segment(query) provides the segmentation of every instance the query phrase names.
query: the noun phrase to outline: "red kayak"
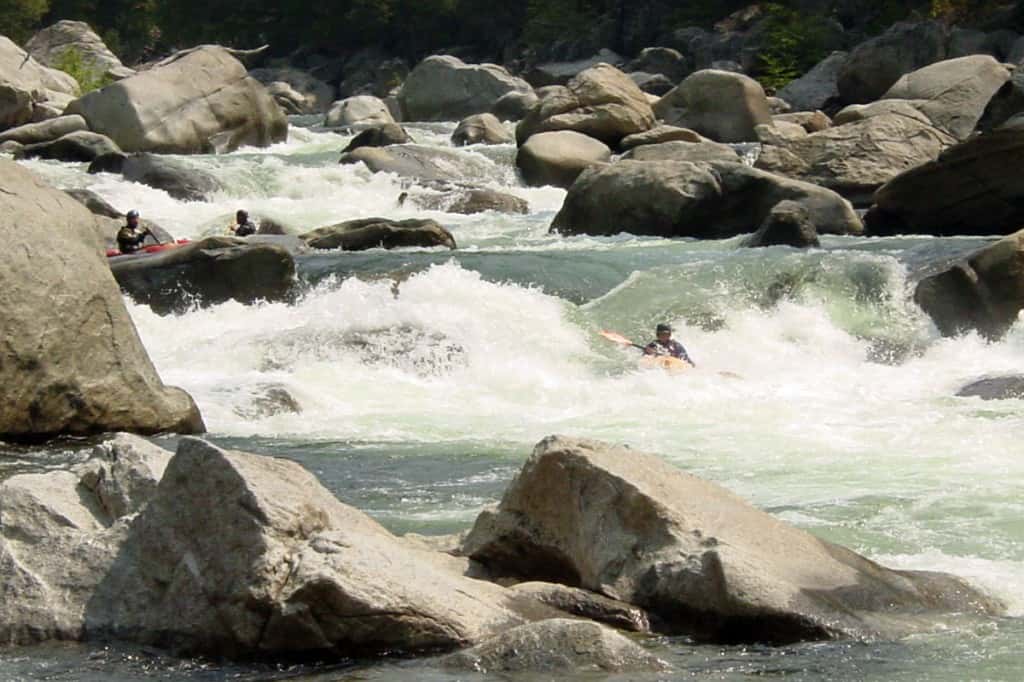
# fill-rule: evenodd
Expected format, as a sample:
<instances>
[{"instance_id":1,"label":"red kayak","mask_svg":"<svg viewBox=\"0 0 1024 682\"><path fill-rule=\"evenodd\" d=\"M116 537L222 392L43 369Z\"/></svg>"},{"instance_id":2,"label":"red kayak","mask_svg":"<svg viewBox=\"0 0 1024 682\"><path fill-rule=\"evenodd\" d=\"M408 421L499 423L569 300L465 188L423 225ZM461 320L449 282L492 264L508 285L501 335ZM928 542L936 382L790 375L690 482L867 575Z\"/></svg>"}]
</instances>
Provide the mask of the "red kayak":
<instances>
[{"instance_id":1,"label":"red kayak","mask_svg":"<svg viewBox=\"0 0 1024 682\"><path fill-rule=\"evenodd\" d=\"M179 239L174 242L161 243L143 247L139 249L131 254L124 254L119 250L115 248L106 250L106 257L112 257L126 255L131 255L150 254L174 248L189 243L189 239Z\"/></svg>"}]
</instances>

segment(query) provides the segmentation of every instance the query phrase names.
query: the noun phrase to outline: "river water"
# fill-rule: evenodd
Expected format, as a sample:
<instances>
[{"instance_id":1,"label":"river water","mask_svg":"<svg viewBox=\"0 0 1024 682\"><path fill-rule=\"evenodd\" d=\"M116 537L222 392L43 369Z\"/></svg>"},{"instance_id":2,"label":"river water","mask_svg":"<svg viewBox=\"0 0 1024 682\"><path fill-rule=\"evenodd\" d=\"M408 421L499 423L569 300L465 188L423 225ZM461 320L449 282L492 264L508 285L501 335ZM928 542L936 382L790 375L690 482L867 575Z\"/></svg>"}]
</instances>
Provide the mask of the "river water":
<instances>
[{"instance_id":1,"label":"river water","mask_svg":"<svg viewBox=\"0 0 1024 682\"><path fill-rule=\"evenodd\" d=\"M973 336L943 340L911 299L915 271L931 260L973 250L989 240L974 238L824 238L822 250L739 249L739 239L704 242L633 237L562 237L546 232L566 193L556 188L526 189L515 180L512 146L466 149L464 169L480 183L527 199L530 214L460 216L396 203L400 192L430 193L393 176L337 164L338 152L351 137L293 125L288 141L268 149L182 159L216 175L230 188L207 203L179 203L163 193L107 175L88 176L81 164L27 163L60 187L90 187L120 209L137 208L180 238L222 232L237 207L274 218L300 231L355 217L433 217L451 230L461 248L454 252L425 249L315 254L297 262L305 293L293 304L221 305L165 318L129 301L129 310L164 382L188 389L201 408L214 443L298 460L342 500L369 513L395 532L446 533L467 529L483 505L495 502L538 440L553 433L599 438L658 453L681 468L721 484L785 520L893 567L944 570L964 577L1008 603L1011 617L968 627L949 623L936 633L896 642L811 644L779 648L692 646L687 641L655 638L644 642L680 672L649 679L741 679L767 675L798 679L1019 679L1024 669L1024 514L1018 486L1024 472L1024 402L953 397L958 387L983 376L1019 372L1024 363L1024 320L997 344ZM166 679L199 680L421 680L488 679L447 673L422 660L276 669L177 659L134 647L60 645L0 651L0 679L93 680ZM699 368L680 377L636 368L637 350L619 348L597 335L608 328L645 343L661 321L669 321ZM83 455L73 448L0 450L0 474L58 465ZM253 415L253 403L270 387L284 388L303 407L300 414ZM451 123L409 127L418 143L446 147ZM569 679L617 679L582 673Z\"/></svg>"}]
</instances>

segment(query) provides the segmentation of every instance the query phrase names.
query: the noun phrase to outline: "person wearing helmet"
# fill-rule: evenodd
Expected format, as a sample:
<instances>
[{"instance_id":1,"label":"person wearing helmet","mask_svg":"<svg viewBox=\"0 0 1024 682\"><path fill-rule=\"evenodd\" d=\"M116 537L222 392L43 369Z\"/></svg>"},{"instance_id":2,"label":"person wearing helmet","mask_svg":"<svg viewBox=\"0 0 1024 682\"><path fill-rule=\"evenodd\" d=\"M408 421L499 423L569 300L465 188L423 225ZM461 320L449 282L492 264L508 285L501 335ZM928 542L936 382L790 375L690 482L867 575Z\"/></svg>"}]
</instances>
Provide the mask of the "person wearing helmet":
<instances>
[{"instance_id":1,"label":"person wearing helmet","mask_svg":"<svg viewBox=\"0 0 1024 682\"><path fill-rule=\"evenodd\" d=\"M139 249L150 232L148 228L140 228L139 221L139 212L136 210L130 210L126 216L126 224L118 231L116 239L117 239L118 247L122 254L130 254L135 252Z\"/></svg>"},{"instance_id":2,"label":"person wearing helmet","mask_svg":"<svg viewBox=\"0 0 1024 682\"><path fill-rule=\"evenodd\" d=\"M657 325L656 330L656 339L644 347L644 354L655 356L670 356L683 360L695 368L695 363L691 360L682 344L671 338L673 330L669 324L662 323Z\"/></svg>"},{"instance_id":3,"label":"person wearing helmet","mask_svg":"<svg viewBox=\"0 0 1024 682\"><path fill-rule=\"evenodd\" d=\"M235 223L229 227L230 231L236 236L243 237L255 234L257 230L256 226L250 221L247 211L240 209L236 213Z\"/></svg>"}]
</instances>

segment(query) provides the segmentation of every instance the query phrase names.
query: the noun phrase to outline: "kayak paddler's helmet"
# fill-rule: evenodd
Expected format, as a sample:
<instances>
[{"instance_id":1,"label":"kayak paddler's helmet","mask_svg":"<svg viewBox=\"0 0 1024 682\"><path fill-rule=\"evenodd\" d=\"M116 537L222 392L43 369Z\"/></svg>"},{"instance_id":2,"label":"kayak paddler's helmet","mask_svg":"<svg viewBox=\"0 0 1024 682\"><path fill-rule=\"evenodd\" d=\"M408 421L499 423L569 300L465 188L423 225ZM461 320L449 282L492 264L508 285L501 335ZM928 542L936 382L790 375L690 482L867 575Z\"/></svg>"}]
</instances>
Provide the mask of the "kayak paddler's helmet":
<instances>
[{"instance_id":1,"label":"kayak paddler's helmet","mask_svg":"<svg viewBox=\"0 0 1024 682\"><path fill-rule=\"evenodd\" d=\"M127 212L126 217L129 224L133 224L133 221L138 221L140 215L137 210L132 209Z\"/></svg>"},{"instance_id":2,"label":"kayak paddler's helmet","mask_svg":"<svg viewBox=\"0 0 1024 682\"><path fill-rule=\"evenodd\" d=\"M656 326L656 334L659 338L663 336L667 337L671 336L673 330L670 325L665 323L661 323Z\"/></svg>"},{"instance_id":3,"label":"kayak paddler's helmet","mask_svg":"<svg viewBox=\"0 0 1024 682\"><path fill-rule=\"evenodd\" d=\"M238 224L242 224L248 220L248 215L247 211L243 209L239 209L236 213L236 221Z\"/></svg>"}]
</instances>

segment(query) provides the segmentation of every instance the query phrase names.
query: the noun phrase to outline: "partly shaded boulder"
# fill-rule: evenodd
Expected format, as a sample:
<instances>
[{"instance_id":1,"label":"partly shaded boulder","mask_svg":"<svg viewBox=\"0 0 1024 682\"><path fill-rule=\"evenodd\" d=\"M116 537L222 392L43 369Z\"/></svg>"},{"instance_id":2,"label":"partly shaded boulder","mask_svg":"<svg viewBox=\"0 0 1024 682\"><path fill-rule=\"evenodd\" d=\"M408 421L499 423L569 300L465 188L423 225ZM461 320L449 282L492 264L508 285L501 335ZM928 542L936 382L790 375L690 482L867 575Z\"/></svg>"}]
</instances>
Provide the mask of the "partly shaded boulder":
<instances>
[{"instance_id":1,"label":"partly shaded boulder","mask_svg":"<svg viewBox=\"0 0 1024 682\"><path fill-rule=\"evenodd\" d=\"M624 636L607 627L594 623L565 619L549 619L516 627L480 644L445 657L442 662L445 667L474 673L491 674L519 672L552 673L557 672L574 675L598 672L609 673L652 673L670 670L671 666Z\"/></svg>"},{"instance_id":2,"label":"partly shaded boulder","mask_svg":"<svg viewBox=\"0 0 1024 682\"><path fill-rule=\"evenodd\" d=\"M543 186L550 185L567 188L571 186L581 172L592 165L609 162L612 152L603 142L583 134L569 130L533 134L519 149L516 156L516 165L522 174L524 182L531 186Z\"/></svg>"},{"instance_id":3,"label":"partly shaded boulder","mask_svg":"<svg viewBox=\"0 0 1024 682\"><path fill-rule=\"evenodd\" d=\"M93 458L76 472L66 471L16 475L0 483L0 642L7 644L29 644L52 640L73 640L83 638L85 613L92 595L115 561L120 544L127 535L130 518L123 518L147 504L171 454L135 436L122 434L96 448Z\"/></svg>"},{"instance_id":4,"label":"partly shaded boulder","mask_svg":"<svg viewBox=\"0 0 1024 682\"><path fill-rule=\"evenodd\" d=\"M89 167L89 173L106 172L114 172L122 174L124 179L165 191L174 198L187 201L204 201L224 189L223 185L212 175L179 160L147 153L126 155L114 154L97 157Z\"/></svg>"},{"instance_id":5,"label":"partly shaded boulder","mask_svg":"<svg viewBox=\"0 0 1024 682\"><path fill-rule=\"evenodd\" d=\"M552 225L552 231L568 234L612 235L622 232L669 237L724 238L755 231L780 201L790 199L804 207L818 232L825 234L860 234L862 223L849 203L830 190L763 172L741 164L725 162L699 163L680 161L639 161L631 160L585 170L570 189Z\"/></svg>"},{"instance_id":6,"label":"partly shaded boulder","mask_svg":"<svg viewBox=\"0 0 1024 682\"><path fill-rule=\"evenodd\" d=\"M511 76L503 67L492 64L466 64L456 57L435 55L426 58L415 67L406 79L399 94L399 101L404 121L460 120L469 115L488 112L501 97L511 92L532 92L530 85L521 79Z\"/></svg>"},{"instance_id":7,"label":"partly shaded boulder","mask_svg":"<svg viewBox=\"0 0 1024 682\"><path fill-rule=\"evenodd\" d=\"M490 111L501 121L521 121L539 101L535 91L531 90L526 92L518 91L509 92L498 99Z\"/></svg>"},{"instance_id":8,"label":"partly shaded boulder","mask_svg":"<svg viewBox=\"0 0 1024 682\"><path fill-rule=\"evenodd\" d=\"M666 47L646 47L624 68L628 72L643 72L653 74L659 74L664 76L673 83L677 83L684 79L692 70L685 57L677 50Z\"/></svg>"},{"instance_id":9,"label":"partly shaded boulder","mask_svg":"<svg viewBox=\"0 0 1024 682\"><path fill-rule=\"evenodd\" d=\"M121 150L112 140L104 135L83 130L79 130L65 135L54 140L25 146L16 154L16 158L38 158L51 159L69 162L79 162L90 163L98 157L107 154L120 154Z\"/></svg>"},{"instance_id":10,"label":"partly shaded boulder","mask_svg":"<svg viewBox=\"0 0 1024 682\"><path fill-rule=\"evenodd\" d=\"M135 71L124 66L120 60L106 45L97 33L86 22L62 20L37 32L25 45L26 50L39 62L48 66L59 69L70 61L80 63L80 68L90 71L94 78L116 80L134 75Z\"/></svg>"},{"instance_id":11,"label":"partly shaded boulder","mask_svg":"<svg viewBox=\"0 0 1024 682\"><path fill-rule=\"evenodd\" d=\"M921 279L915 290L914 299L930 316L941 333L946 337L975 331L990 339L999 339L1016 323L1020 312L1024 307L1024 229L955 262L942 265L940 272Z\"/></svg>"},{"instance_id":12,"label":"partly shaded boulder","mask_svg":"<svg viewBox=\"0 0 1024 682\"><path fill-rule=\"evenodd\" d=\"M198 439L183 439L148 505L135 520L116 562L89 604L86 616L89 635L162 646L181 652L233 657L290 656L348 658L385 652L404 653L445 650L476 644L524 620L506 605L506 589L462 576L455 568L457 560L401 542L368 516L337 501L310 473L291 461L222 450Z\"/></svg>"},{"instance_id":13,"label":"partly shaded boulder","mask_svg":"<svg viewBox=\"0 0 1024 682\"><path fill-rule=\"evenodd\" d=\"M354 137L344 149L342 153L347 153L363 147L384 147L392 145L411 143L412 139L404 128L396 123L386 123L367 128Z\"/></svg>"},{"instance_id":14,"label":"partly shaded boulder","mask_svg":"<svg viewBox=\"0 0 1024 682\"><path fill-rule=\"evenodd\" d=\"M979 130L986 132L997 129L1019 114L1024 113L1024 68L1018 65L1013 71L1010 78L989 101L978 125ZM1024 46L1024 38L1021 38L1022 46Z\"/></svg>"},{"instance_id":15,"label":"partly shaded boulder","mask_svg":"<svg viewBox=\"0 0 1024 682\"><path fill-rule=\"evenodd\" d=\"M584 134L615 147L623 137L651 129L655 124L655 117L646 96L629 77L614 67L601 63L580 73L565 86L553 87L544 91L539 102L517 126L516 139L520 145L537 133L567 130Z\"/></svg>"},{"instance_id":16,"label":"partly shaded boulder","mask_svg":"<svg viewBox=\"0 0 1024 682\"><path fill-rule=\"evenodd\" d=\"M719 142L739 142L756 141L755 126L772 122L770 109L762 86L756 81L742 74L707 69L692 74L655 104L654 110L658 117L670 124L692 129L700 134Z\"/></svg>"},{"instance_id":17,"label":"partly shaded boulder","mask_svg":"<svg viewBox=\"0 0 1024 682\"><path fill-rule=\"evenodd\" d=\"M790 201L782 201L775 205L756 232L741 244L746 247L762 247L780 245L802 248L819 247L820 243L817 232L806 211L801 205Z\"/></svg>"},{"instance_id":18,"label":"partly shaded boulder","mask_svg":"<svg viewBox=\"0 0 1024 682\"><path fill-rule=\"evenodd\" d=\"M666 77L660 74L651 74L643 72L630 72L628 75L635 84L645 93L655 96L655 100L666 94L674 88L675 84Z\"/></svg>"},{"instance_id":19,"label":"partly shaded boulder","mask_svg":"<svg viewBox=\"0 0 1024 682\"><path fill-rule=\"evenodd\" d=\"M508 132L495 115L487 113L470 116L460 121L450 138L454 146L463 146L477 144L508 144L514 142L513 136Z\"/></svg>"},{"instance_id":20,"label":"partly shaded boulder","mask_svg":"<svg viewBox=\"0 0 1024 682\"><path fill-rule=\"evenodd\" d=\"M925 67L903 76L885 93L883 99L900 99L907 100L927 117L933 125L960 141L967 139L973 132L991 99L1010 78L1010 70L988 55L973 55L939 62Z\"/></svg>"},{"instance_id":21,"label":"partly shaded boulder","mask_svg":"<svg viewBox=\"0 0 1024 682\"><path fill-rule=\"evenodd\" d=\"M310 247L321 249L364 250L373 248L434 247L440 246L452 249L456 249L456 243L450 232L433 220L412 219L397 221L381 218L364 218L319 228L300 236Z\"/></svg>"},{"instance_id":22,"label":"partly shaded boulder","mask_svg":"<svg viewBox=\"0 0 1024 682\"><path fill-rule=\"evenodd\" d=\"M486 160L455 150L432 146L412 144L400 144L383 148L361 147L341 155L339 163L346 164L364 163L372 172L388 172L422 181L446 183L455 182L478 182L486 178L497 179L498 169Z\"/></svg>"},{"instance_id":23,"label":"partly shaded boulder","mask_svg":"<svg viewBox=\"0 0 1024 682\"><path fill-rule=\"evenodd\" d=\"M232 300L247 304L263 301L290 300L295 283L295 262L288 250L277 245L252 241L237 237L210 237L152 254L135 254L109 258L110 268L121 289L139 303L149 305L157 314L181 313L197 305L212 305Z\"/></svg>"},{"instance_id":24,"label":"partly shaded boulder","mask_svg":"<svg viewBox=\"0 0 1024 682\"><path fill-rule=\"evenodd\" d=\"M959 389L955 395L959 397L977 397L983 400L1024 400L1024 376L1020 375L997 377L987 377L970 383Z\"/></svg>"},{"instance_id":25,"label":"partly shaded boulder","mask_svg":"<svg viewBox=\"0 0 1024 682\"><path fill-rule=\"evenodd\" d=\"M653 161L680 161L701 162L722 161L740 163L741 159L735 150L728 145L705 140L696 142L680 141L665 142L658 144L647 144L633 148L622 156L622 160Z\"/></svg>"},{"instance_id":26,"label":"partly shaded boulder","mask_svg":"<svg viewBox=\"0 0 1024 682\"><path fill-rule=\"evenodd\" d=\"M0 142L5 142L9 140L13 140L23 145L31 145L54 140L67 134L74 132L87 130L87 124L81 116L72 115L63 116L35 123L30 123L9 129L0 134Z\"/></svg>"},{"instance_id":27,"label":"partly shaded boulder","mask_svg":"<svg viewBox=\"0 0 1024 682\"><path fill-rule=\"evenodd\" d=\"M916 23L896 23L882 34L859 45L851 51L840 69L837 82L840 100L847 104L866 103L879 99L905 74L942 60L947 57L948 28L938 20Z\"/></svg>"},{"instance_id":28,"label":"partly shaded boulder","mask_svg":"<svg viewBox=\"0 0 1024 682\"><path fill-rule=\"evenodd\" d=\"M839 93L837 81L840 73L849 55L845 52L833 52L804 75L790 82L778 91L778 96L790 104L794 111L810 111L824 109L831 111L838 98Z\"/></svg>"},{"instance_id":29,"label":"partly shaded boulder","mask_svg":"<svg viewBox=\"0 0 1024 682\"><path fill-rule=\"evenodd\" d=\"M64 102L69 97L76 97L79 93L79 86L73 77L59 70L48 68L38 63L30 54L23 50L5 36L0 36L0 130L22 125L36 120L35 115L36 110L52 100Z\"/></svg>"},{"instance_id":30,"label":"partly shaded boulder","mask_svg":"<svg viewBox=\"0 0 1024 682\"><path fill-rule=\"evenodd\" d=\"M274 92L273 84L285 84L291 92L298 96L290 98L296 107L295 114L312 114L326 112L335 98L335 88L306 71L292 68L261 68L249 70L249 75L267 87L270 92Z\"/></svg>"},{"instance_id":31,"label":"partly shaded boulder","mask_svg":"<svg viewBox=\"0 0 1024 682\"><path fill-rule=\"evenodd\" d=\"M244 145L264 146L284 140L287 135L287 121L282 111L260 83L247 75L245 67L226 49L216 46L204 46L193 50L176 54L148 70L86 95L70 105L67 113L83 115L92 131L107 135L127 152L188 153L228 152Z\"/></svg>"},{"instance_id":32,"label":"partly shaded boulder","mask_svg":"<svg viewBox=\"0 0 1024 682\"><path fill-rule=\"evenodd\" d=\"M764 146L755 165L760 169L813 183L836 191L859 205L869 205L874 191L903 172L929 162L955 141L952 137L932 126L922 114L914 111L912 115L880 114L811 134L788 139L780 144Z\"/></svg>"},{"instance_id":33,"label":"partly shaded boulder","mask_svg":"<svg viewBox=\"0 0 1024 682\"><path fill-rule=\"evenodd\" d=\"M386 104L381 100L375 97L367 95L361 95L352 97L333 103L326 115L325 125L331 127L376 126L386 124L391 124L395 122Z\"/></svg>"},{"instance_id":34,"label":"partly shaded boulder","mask_svg":"<svg viewBox=\"0 0 1024 682\"><path fill-rule=\"evenodd\" d=\"M892 571L852 552L782 522L714 484L685 473L657 457L626 448L583 439L551 437L541 441L503 497L497 511L481 514L465 542L462 552L495 571L582 587L649 609L661 617L668 631L685 633L698 640L726 643L755 642L788 642L855 637L892 637L939 626L933 619L941 614L998 615L1003 607L952 575L920 571Z\"/></svg>"},{"instance_id":35,"label":"partly shaded boulder","mask_svg":"<svg viewBox=\"0 0 1024 682\"><path fill-rule=\"evenodd\" d=\"M1018 171L1024 161L1024 125L1005 128L972 138L943 152L936 160L911 169L893 178L874 194L874 205L865 217L869 231L876 235L899 234L968 235L1006 235L1024 226L1024 179Z\"/></svg>"},{"instance_id":36,"label":"partly shaded boulder","mask_svg":"<svg viewBox=\"0 0 1024 682\"><path fill-rule=\"evenodd\" d=\"M204 430L203 422L192 399L182 390L164 386L147 356L100 249L93 215L68 195L47 186L42 180L13 162L0 160L0 216L0 233L6 246L0 271L0 316L3 329L13 330L0 345L0 375L5 397L0 409L0 440L37 440L60 435L80 435L120 430L144 433L171 431L190 433Z\"/></svg>"},{"instance_id":37,"label":"partly shaded boulder","mask_svg":"<svg viewBox=\"0 0 1024 682\"><path fill-rule=\"evenodd\" d=\"M64 191L96 215L109 218L120 219L124 217L123 213L115 208L93 190L83 189L66 189Z\"/></svg>"}]
</instances>

